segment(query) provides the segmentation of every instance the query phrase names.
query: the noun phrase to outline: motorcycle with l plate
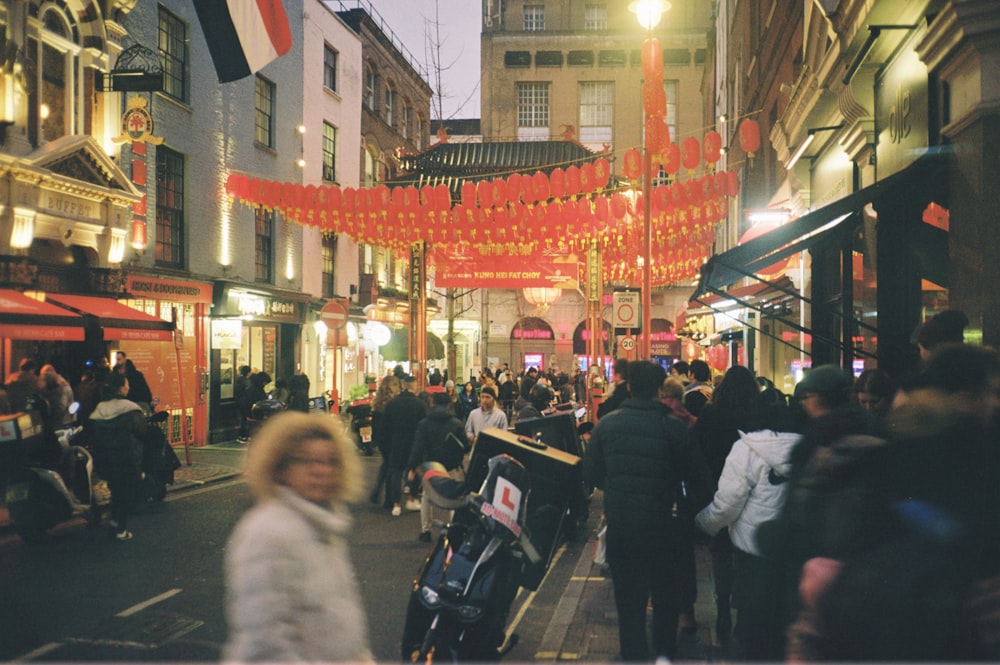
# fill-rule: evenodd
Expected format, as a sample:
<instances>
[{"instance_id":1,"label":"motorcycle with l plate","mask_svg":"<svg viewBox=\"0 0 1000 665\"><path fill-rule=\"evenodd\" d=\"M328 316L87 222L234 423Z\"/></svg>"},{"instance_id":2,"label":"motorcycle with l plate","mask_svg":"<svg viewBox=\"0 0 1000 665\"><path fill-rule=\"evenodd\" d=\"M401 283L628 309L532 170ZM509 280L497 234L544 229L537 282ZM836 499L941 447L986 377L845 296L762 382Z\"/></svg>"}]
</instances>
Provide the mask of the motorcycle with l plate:
<instances>
[{"instance_id":1,"label":"motorcycle with l plate","mask_svg":"<svg viewBox=\"0 0 1000 665\"><path fill-rule=\"evenodd\" d=\"M522 568L529 562L536 563L542 559L532 543L524 522L529 489L528 475L523 465L508 455L497 455L489 460L489 472L478 493L470 492L465 482L453 480L439 463L424 464L422 482L425 493L435 505L454 512L454 517L439 538L414 582L408 606L400 653L404 661L485 662L498 660L505 653L499 650L504 641L507 615L521 581ZM516 644L515 635L508 642L508 650Z\"/></svg>"}]
</instances>

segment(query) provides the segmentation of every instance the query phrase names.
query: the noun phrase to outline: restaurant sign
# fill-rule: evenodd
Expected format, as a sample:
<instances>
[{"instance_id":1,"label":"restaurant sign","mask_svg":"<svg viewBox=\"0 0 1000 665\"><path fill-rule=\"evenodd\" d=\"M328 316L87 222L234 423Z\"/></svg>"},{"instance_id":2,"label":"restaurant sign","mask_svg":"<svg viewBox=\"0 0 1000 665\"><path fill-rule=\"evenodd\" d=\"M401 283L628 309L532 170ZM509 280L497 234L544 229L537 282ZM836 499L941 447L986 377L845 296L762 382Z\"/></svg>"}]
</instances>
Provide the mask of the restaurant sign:
<instances>
[{"instance_id":1,"label":"restaurant sign","mask_svg":"<svg viewBox=\"0 0 1000 665\"><path fill-rule=\"evenodd\" d=\"M439 261L435 277L435 286L443 288L500 288L511 289L544 287L577 290L579 277L579 264L576 255L547 255L536 258L515 260L499 260L495 257L479 258L464 256L451 256Z\"/></svg>"}]
</instances>

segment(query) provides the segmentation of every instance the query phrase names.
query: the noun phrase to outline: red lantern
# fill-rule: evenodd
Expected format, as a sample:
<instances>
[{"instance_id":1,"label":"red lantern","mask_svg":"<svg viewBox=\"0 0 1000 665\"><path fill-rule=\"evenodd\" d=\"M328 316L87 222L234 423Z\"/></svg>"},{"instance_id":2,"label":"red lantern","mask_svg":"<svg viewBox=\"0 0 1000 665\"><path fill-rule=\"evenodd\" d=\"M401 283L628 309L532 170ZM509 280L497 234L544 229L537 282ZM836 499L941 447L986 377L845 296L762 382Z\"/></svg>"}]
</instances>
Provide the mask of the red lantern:
<instances>
[{"instance_id":1,"label":"red lantern","mask_svg":"<svg viewBox=\"0 0 1000 665\"><path fill-rule=\"evenodd\" d=\"M714 165L721 158L722 139L719 133L713 130L706 133L703 142L703 147L704 161L709 164Z\"/></svg>"},{"instance_id":2,"label":"red lantern","mask_svg":"<svg viewBox=\"0 0 1000 665\"><path fill-rule=\"evenodd\" d=\"M643 74L646 79L654 79L662 81L664 74L664 69L661 43L656 37L651 37L644 40L641 52L641 62Z\"/></svg>"},{"instance_id":3,"label":"red lantern","mask_svg":"<svg viewBox=\"0 0 1000 665\"><path fill-rule=\"evenodd\" d=\"M537 202L538 198L535 192L534 182L531 176L526 175L521 178L522 196L521 197L524 203L529 204L533 204Z\"/></svg>"},{"instance_id":4,"label":"red lantern","mask_svg":"<svg viewBox=\"0 0 1000 665\"><path fill-rule=\"evenodd\" d=\"M653 116L663 119L666 114L666 94L664 89L662 80L646 79L643 84L643 106L646 116Z\"/></svg>"},{"instance_id":5,"label":"red lantern","mask_svg":"<svg viewBox=\"0 0 1000 665\"><path fill-rule=\"evenodd\" d=\"M684 139L681 145L682 164L690 171L695 170L700 163L701 151L698 141L693 137L689 137Z\"/></svg>"},{"instance_id":6,"label":"red lantern","mask_svg":"<svg viewBox=\"0 0 1000 665\"><path fill-rule=\"evenodd\" d=\"M689 180L684 183L685 200L691 205L696 205L701 203L702 199L702 190L700 182L697 180Z\"/></svg>"},{"instance_id":7,"label":"red lantern","mask_svg":"<svg viewBox=\"0 0 1000 665\"><path fill-rule=\"evenodd\" d=\"M407 186L404 191L404 202L405 208L408 214L415 211L419 204L419 199L418 190L413 186Z\"/></svg>"},{"instance_id":8,"label":"red lantern","mask_svg":"<svg viewBox=\"0 0 1000 665\"><path fill-rule=\"evenodd\" d=\"M673 204L675 208L679 208L684 207L687 203L687 196L683 183L675 182L670 187Z\"/></svg>"},{"instance_id":9,"label":"red lantern","mask_svg":"<svg viewBox=\"0 0 1000 665\"><path fill-rule=\"evenodd\" d=\"M660 153L664 144L664 133L669 136L667 127L662 120L662 118L651 116L647 116L645 120L645 144L646 150L655 153Z\"/></svg>"},{"instance_id":10,"label":"red lantern","mask_svg":"<svg viewBox=\"0 0 1000 665\"><path fill-rule=\"evenodd\" d=\"M738 174L734 171L726 171L727 181L727 195L731 198L736 197L739 193L739 183Z\"/></svg>"},{"instance_id":11,"label":"red lantern","mask_svg":"<svg viewBox=\"0 0 1000 665\"><path fill-rule=\"evenodd\" d=\"M537 199L541 201L547 201L550 195L549 190L549 178L544 172L536 172L532 177L534 183L534 187L537 195Z\"/></svg>"},{"instance_id":12,"label":"red lantern","mask_svg":"<svg viewBox=\"0 0 1000 665\"><path fill-rule=\"evenodd\" d=\"M742 150L752 159L755 154L760 148L761 143L759 126L756 120L749 118L745 118L741 123L739 129L740 145Z\"/></svg>"},{"instance_id":13,"label":"red lantern","mask_svg":"<svg viewBox=\"0 0 1000 665\"><path fill-rule=\"evenodd\" d=\"M567 168L566 171L566 191L569 196L577 196L580 192L581 185L580 182L580 169L574 165Z\"/></svg>"},{"instance_id":14,"label":"red lantern","mask_svg":"<svg viewBox=\"0 0 1000 665\"><path fill-rule=\"evenodd\" d=\"M599 221L604 222L608 221L609 209L609 205L608 198L604 196L597 196L594 200L594 211L595 215Z\"/></svg>"},{"instance_id":15,"label":"red lantern","mask_svg":"<svg viewBox=\"0 0 1000 665\"><path fill-rule=\"evenodd\" d=\"M556 168L549 174L549 181L550 193L553 198L560 199L566 195L566 183L565 172L560 168Z\"/></svg>"},{"instance_id":16,"label":"red lantern","mask_svg":"<svg viewBox=\"0 0 1000 665\"><path fill-rule=\"evenodd\" d=\"M492 207L493 203L492 197L493 193L492 187L490 182L486 180L482 180L477 183L477 195L479 207L484 209L487 208Z\"/></svg>"},{"instance_id":17,"label":"red lantern","mask_svg":"<svg viewBox=\"0 0 1000 665\"><path fill-rule=\"evenodd\" d=\"M492 180L492 191L493 205L498 207L506 204L506 181L500 178Z\"/></svg>"},{"instance_id":18,"label":"red lantern","mask_svg":"<svg viewBox=\"0 0 1000 665\"><path fill-rule=\"evenodd\" d=\"M434 191L433 186L429 185L423 185L420 190L420 201L422 205L429 205L433 202L434 198Z\"/></svg>"},{"instance_id":19,"label":"red lantern","mask_svg":"<svg viewBox=\"0 0 1000 665\"><path fill-rule=\"evenodd\" d=\"M611 213L616 220L620 220L624 218L627 213L628 208L626 198L620 193L616 193L612 195L611 202Z\"/></svg>"},{"instance_id":20,"label":"red lantern","mask_svg":"<svg viewBox=\"0 0 1000 665\"><path fill-rule=\"evenodd\" d=\"M448 211L451 207L451 192L448 186L444 184L438 184L435 188L434 196L436 208L441 211Z\"/></svg>"},{"instance_id":21,"label":"red lantern","mask_svg":"<svg viewBox=\"0 0 1000 665\"><path fill-rule=\"evenodd\" d=\"M506 200L512 203L520 200L521 192L521 176L515 173L508 177L506 183Z\"/></svg>"},{"instance_id":22,"label":"red lantern","mask_svg":"<svg viewBox=\"0 0 1000 665\"><path fill-rule=\"evenodd\" d=\"M593 163L585 163L580 168L580 174L581 190L585 193L590 193L594 191L596 187L596 181L595 168Z\"/></svg>"},{"instance_id":23,"label":"red lantern","mask_svg":"<svg viewBox=\"0 0 1000 665\"><path fill-rule=\"evenodd\" d=\"M467 181L462 183L461 192L461 203L464 208L470 209L476 206L476 184Z\"/></svg>"},{"instance_id":24,"label":"red lantern","mask_svg":"<svg viewBox=\"0 0 1000 665\"><path fill-rule=\"evenodd\" d=\"M713 193L716 198L721 198L727 194L727 176L725 172L717 172L713 177Z\"/></svg>"},{"instance_id":25,"label":"red lantern","mask_svg":"<svg viewBox=\"0 0 1000 665\"><path fill-rule=\"evenodd\" d=\"M603 157L595 160L594 165L597 188L602 189L606 187L610 181L611 171L609 161Z\"/></svg>"},{"instance_id":26,"label":"red lantern","mask_svg":"<svg viewBox=\"0 0 1000 665\"><path fill-rule=\"evenodd\" d=\"M642 159L641 154L638 149L632 148L624 152L623 161L623 173L625 177L631 180L635 180L640 177L642 169Z\"/></svg>"},{"instance_id":27,"label":"red lantern","mask_svg":"<svg viewBox=\"0 0 1000 665\"><path fill-rule=\"evenodd\" d=\"M667 174L673 176L680 170L680 147L675 143L670 142L667 146L663 154L663 168Z\"/></svg>"}]
</instances>

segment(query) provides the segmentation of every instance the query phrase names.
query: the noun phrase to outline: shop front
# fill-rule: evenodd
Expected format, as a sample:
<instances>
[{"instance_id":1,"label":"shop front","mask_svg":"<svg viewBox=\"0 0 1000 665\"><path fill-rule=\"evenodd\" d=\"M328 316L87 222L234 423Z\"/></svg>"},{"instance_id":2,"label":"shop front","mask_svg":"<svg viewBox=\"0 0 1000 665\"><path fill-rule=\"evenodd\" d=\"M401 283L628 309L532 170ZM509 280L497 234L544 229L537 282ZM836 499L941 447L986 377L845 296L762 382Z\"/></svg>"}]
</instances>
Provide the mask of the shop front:
<instances>
[{"instance_id":1,"label":"shop front","mask_svg":"<svg viewBox=\"0 0 1000 665\"><path fill-rule=\"evenodd\" d=\"M136 274L126 276L125 289L130 297L123 303L157 319L176 322L177 331L176 343L170 346L139 340L123 342L121 347L145 375L155 397L160 399L159 409L169 411L168 433L171 443L184 442L186 433L191 444L198 446L208 443L208 392L209 386L208 353L208 314L212 304L212 284Z\"/></svg>"},{"instance_id":2,"label":"shop front","mask_svg":"<svg viewBox=\"0 0 1000 665\"><path fill-rule=\"evenodd\" d=\"M235 379L241 366L250 366L251 373L266 372L272 380L289 378L302 370L300 358L300 336L309 299L306 295L218 281L214 284L211 331L209 405L209 436L212 442L236 439L238 432L240 415L235 396Z\"/></svg>"},{"instance_id":3,"label":"shop front","mask_svg":"<svg viewBox=\"0 0 1000 665\"><path fill-rule=\"evenodd\" d=\"M553 328L544 320L538 317L524 317L515 324L511 332L509 357L520 359L519 367L526 370L533 367L542 372L559 371L558 362L555 353L555 336Z\"/></svg>"}]
</instances>

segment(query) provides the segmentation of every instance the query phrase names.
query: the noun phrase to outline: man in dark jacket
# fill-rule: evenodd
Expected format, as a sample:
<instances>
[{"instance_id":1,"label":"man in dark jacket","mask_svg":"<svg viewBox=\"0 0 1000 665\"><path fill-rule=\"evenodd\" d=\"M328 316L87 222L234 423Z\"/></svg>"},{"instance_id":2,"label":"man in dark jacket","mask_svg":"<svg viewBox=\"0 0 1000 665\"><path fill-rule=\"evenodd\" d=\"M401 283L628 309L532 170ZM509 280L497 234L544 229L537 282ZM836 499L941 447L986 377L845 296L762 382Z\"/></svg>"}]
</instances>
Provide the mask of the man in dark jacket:
<instances>
[{"instance_id":1,"label":"man in dark jacket","mask_svg":"<svg viewBox=\"0 0 1000 665\"><path fill-rule=\"evenodd\" d=\"M450 396L446 393L432 393L433 406L426 417L417 425L413 445L407 465L409 472L408 479L412 481L416 476L418 465L425 462L437 462L443 465L451 477L457 480L464 480L463 458L469 447L469 443L465 433L464 425L453 413ZM431 542L432 504L425 492L421 500L421 526L420 541Z\"/></svg>"},{"instance_id":2,"label":"man in dark jacket","mask_svg":"<svg viewBox=\"0 0 1000 665\"><path fill-rule=\"evenodd\" d=\"M602 418L609 414L618 408L631 396L628 383L628 375L629 361L624 358L617 358L614 363L613 378L614 386L610 396L599 405L597 411L598 418Z\"/></svg>"},{"instance_id":3,"label":"man in dark jacket","mask_svg":"<svg viewBox=\"0 0 1000 665\"><path fill-rule=\"evenodd\" d=\"M588 480L604 491L604 506L607 522L607 559L611 569L618 618L621 656L624 661L649 661L662 656L672 660L676 655L676 633L681 601L679 568L686 548L692 547L690 537L673 515L672 507L682 482L694 506L704 506L711 497L711 484L706 464L684 424L669 415L671 410L656 399L666 374L661 366L647 361L634 361L627 366L630 396L616 411L599 420L593 431L588 446ZM646 638L646 606L651 598L653 609L653 654L649 653Z\"/></svg>"},{"instance_id":4,"label":"man in dark jacket","mask_svg":"<svg viewBox=\"0 0 1000 665\"><path fill-rule=\"evenodd\" d=\"M386 503L392 502L392 516L401 516L402 509L400 505L403 473L409 460L414 441L416 429L415 424L419 423L427 414L427 404L414 393L417 383L416 378L407 374L401 381L402 392L390 401L386 407L384 415L385 440L389 442L389 479L386 491ZM417 509L417 506L407 505L408 509Z\"/></svg>"},{"instance_id":5,"label":"man in dark jacket","mask_svg":"<svg viewBox=\"0 0 1000 665\"><path fill-rule=\"evenodd\" d=\"M113 372L108 378L106 399L100 402L91 415L89 421L93 428L93 448L96 471L108 484L111 495L111 526L118 540L132 539L132 533L127 528L128 518L136 499L140 484L141 443L146 431L147 423L140 406L126 398L130 388L128 380L124 373Z\"/></svg>"}]
</instances>

